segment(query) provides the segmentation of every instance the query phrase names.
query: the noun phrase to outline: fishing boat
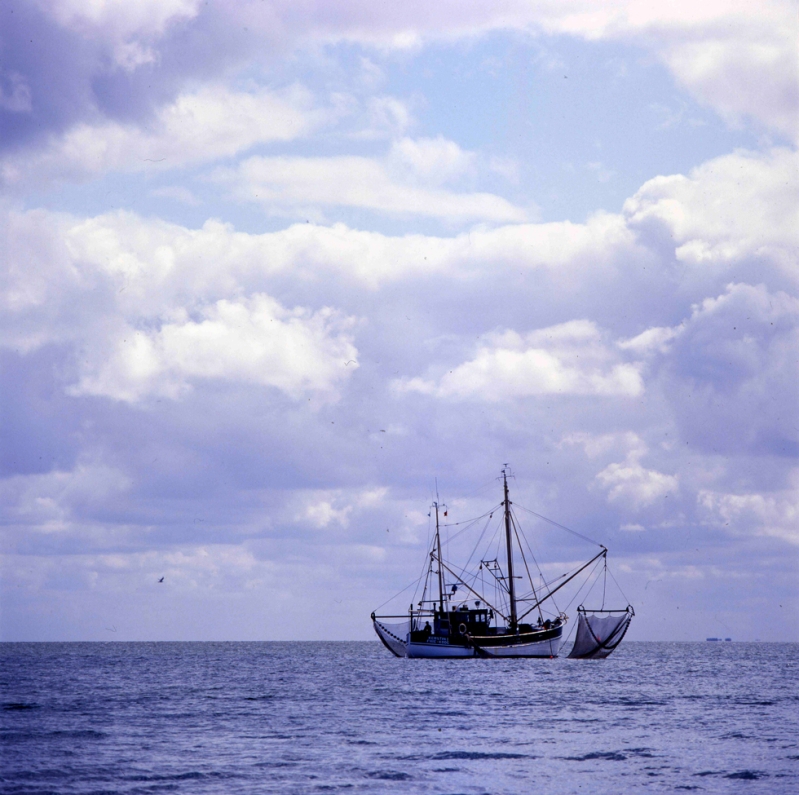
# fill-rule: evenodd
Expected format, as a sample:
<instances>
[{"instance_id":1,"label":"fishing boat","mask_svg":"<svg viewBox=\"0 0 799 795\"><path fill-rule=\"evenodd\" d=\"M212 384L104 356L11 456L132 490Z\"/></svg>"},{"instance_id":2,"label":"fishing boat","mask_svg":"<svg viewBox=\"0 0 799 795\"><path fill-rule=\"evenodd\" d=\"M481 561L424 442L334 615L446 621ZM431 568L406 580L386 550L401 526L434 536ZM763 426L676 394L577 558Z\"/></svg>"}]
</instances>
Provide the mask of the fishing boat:
<instances>
[{"instance_id":1,"label":"fishing boat","mask_svg":"<svg viewBox=\"0 0 799 795\"><path fill-rule=\"evenodd\" d=\"M419 600L411 603L407 614L397 615L371 613L375 633L388 650L397 657L418 658L553 658L558 656L569 619L555 604L554 596L584 573L596 581L604 573L602 606L596 609L587 609L582 603L577 607L578 620L577 633L569 658L603 659L618 647L634 615L631 604L621 609L604 609L607 580L607 547L594 541L600 550L574 570L553 579L546 579L522 531L509 497L509 468L502 469L503 500L500 504L476 519L454 523L441 522L449 512L436 498L431 509L435 527L424 574L416 583ZM442 529L458 528L458 533L477 527L485 519L483 530L465 567L445 558L442 550ZM496 515L498 520L494 535L500 537L495 557L480 554L476 569L471 563ZM589 541L586 537L529 510L535 516ZM537 578L531 574L531 561L537 570Z\"/></svg>"}]
</instances>

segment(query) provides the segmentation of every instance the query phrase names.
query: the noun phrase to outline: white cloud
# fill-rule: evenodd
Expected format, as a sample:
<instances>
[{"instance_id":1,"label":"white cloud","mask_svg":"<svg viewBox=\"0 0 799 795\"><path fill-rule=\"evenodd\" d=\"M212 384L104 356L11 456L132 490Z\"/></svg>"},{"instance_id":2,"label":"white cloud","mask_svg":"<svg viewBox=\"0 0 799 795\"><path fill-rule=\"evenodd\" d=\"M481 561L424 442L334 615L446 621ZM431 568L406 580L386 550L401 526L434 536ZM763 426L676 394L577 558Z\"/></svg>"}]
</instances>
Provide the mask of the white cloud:
<instances>
[{"instance_id":1,"label":"white cloud","mask_svg":"<svg viewBox=\"0 0 799 795\"><path fill-rule=\"evenodd\" d=\"M395 382L395 388L401 392L419 392L452 399L480 399L494 401L512 398L551 394L637 396L644 388L638 364L619 361L612 348L606 345L598 328L591 321L578 320L523 334L511 331L489 335L487 343L479 347L473 359L457 366L435 381L417 378Z\"/></svg>"},{"instance_id":2,"label":"white cloud","mask_svg":"<svg viewBox=\"0 0 799 795\"><path fill-rule=\"evenodd\" d=\"M143 280L157 279L160 290L193 290L205 295L207 290L246 284L255 274L302 273L304 279L333 274L350 278L372 288L429 273L445 273L455 278L473 277L488 267L493 271L497 266L554 269L564 285L585 281L587 271L612 271L616 259L634 255L645 256L647 252L638 249L619 217L599 213L584 224L560 223L507 225L491 229L476 229L450 238L416 234L393 236L351 228L340 223L329 226L301 223L273 233L247 234L211 218L198 230L121 212L113 212L73 223L62 233L74 258L119 277L118 289L126 286L126 297ZM15 216L20 224L30 216Z\"/></svg>"},{"instance_id":3,"label":"white cloud","mask_svg":"<svg viewBox=\"0 0 799 795\"><path fill-rule=\"evenodd\" d=\"M385 487L349 490L321 490L301 493L299 499L302 504L300 509L294 511L293 521L308 524L317 529L324 529L336 524L339 528L347 528L355 515L378 508L384 508L389 490Z\"/></svg>"},{"instance_id":4,"label":"white cloud","mask_svg":"<svg viewBox=\"0 0 799 795\"><path fill-rule=\"evenodd\" d=\"M55 470L40 474L19 475L8 478L0 479L0 500L5 506L5 523L17 528L34 528L39 532L47 534L70 533L75 531L74 523L75 513L85 512L103 504L107 500L117 500L129 492L133 484L129 476L100 460L80 460L71 470Z\"/></svg>"},{"instance_id":5,"label":"white cloud","mask_svg":"<svg viewBox=\"0 0 799 795\"><path fill-rule=\"evenodd\" d=\"M603 487L608 490L608 502L619 502L637 509L650 505L662 498L675 495L678 491L679 481L677 476L669 475L643 467L638 460L638 454L632 452L624 463L613 463L597 474L596 478Z\"/></svg>"},{"instance_id":6,"label":"white cloud","mask_svg":"<svg viewBox=\"0 0 799 795\"><path fill-rule=\"evenodd\" d=\"M352 322L327 309L314 313L303 310L287 310L267 295L256 295L236 302L221 300L201 310L198 319L192 320L182 311L177 312L178 317L154 330L127 327L117 331L110 352L104 340L98 349L88 339L85 343L86 354L79 383L70 389L71 394L100 395L134 403L146 396L164 396L176 399L198 379L221 379L274 387L295 398L309 392L332 393L357 366L357 352L345 330Z\"/></svg>"},{"instance_id":7,"label":"white cloud","mask_svg":"<svg viewBox=\"0 0 799 795\"><path fill-rule=\"evenodd\" d=\"M794 471L790 479L792 488L786 491L771 493L746 493L742 494L714 492L709 490L701 490L697 496L697 504L713 522L723 526L731 533L736 534L753 532L758 535L770 536L782 539L799 546L799 486L799 471Z\"/></svg>"},{"instance_id":8,"label":"white cloud","mask_svg":"<svg viewBox=\"0 0 799 795\"><path fill-rule=\"evenodd\" d=\"M217 179L229 185L236 199L261 203L269 212L318 215L316 208L349 207L397 215L419 215L454 221L520 222L527 219L531 212L513 205L502 197L486 193L452 191L424 183L437 177L436 166L443 169L445 179L452 176L453 170L462 169L465 156L454 143L450 148L445 142L404 142L385 160L356 156L310 157L251 157L233 169L217 171Z\"/></svg>"},{"instance_id":9,"label":"white cloud","mask_svg":"<svg viewBox=\"0 0 799 795\"><path fill-rule=\"evenodd\" d=\"M797 279L796 251L799 246L799 154L786 149L775 149L765 153L738 152L711 160L692 170L688 176L678 175L657 177L648 181L624 204L624 214L630 228L645 232L651 228L664 228L674 242L676 260L699 269L720 268L749 257L775 262L792 278Z\"/></svg>"},{"instance_id":10,"label":"white cloud","mask_svg":"<svg viewBox=\"0 0 799 795\"><path fill-rule=\"evenodd\" d=\"M428 186L439 186L455 180L474 168L476 157L474 153L465 151L454 142L439 136L434 139L418 139L404 138L393 143L388 158L389 168L407 180Z\"/></svg>"},{"instance_id":11,"label":"white cloud","mask_svg":"<svg viewBox=\"0 0 799 795\"><path fill-rule=\"evenodd\" d=\"M795 140L799 131L796 114L799 96L795 76L799 67L795 46L797 31L795 7L791 19L787 17L781 27L778 19L741 18L733 28L716 26L701 37L675 37L659 48L662 58L680 82L702 101L710 105L735 125L744 116L752 116L765 125Z\"/></svg>"},{"instance_id":12,"label":"white cloud","mask_svg":"<svg viewBox=\"0 0 799 795\"><path fill-rule=\"evenodd\" d=\"M661 327L654 327L644 331L632 338L627 340L623 340L618 343L619 348L632 351L639 356L645 355L651 352L657 352L664 354L668 352L670 342L677 336L680 330L679 328Z\"/></svg>"},{"instance_id":13,"label":"white cloud","mask_svg":"<svg viewBox=\"0 0 799 795\"><path fill-rule=\"evenodd\" d=\"M7 185L27 188L33 183L57 179L84 179L115 171L163 171L232 156L259 143L292 140L306 133L322 119L321 112L314 110L309 94L298 86L279 92L261 89L251 92L233 91L222 85L207 84L195 92L181 95L172 104L162 107L155 118L143 126L125 125L118 122L84 122L72 127L62 134L53 136L45 147L35 152L8 153L0 162L0 174Z\"/></svg>"},{"instance_id":14,"label":"white cloud","mask_svg":"<svg viewBox=\"0 0 799 795\"><path fill-rule=\"evenodd\" d=\"M126 0L48 0L41 4L51 16L64 25L75 28L84 32L93 29L118 39L126 39L133 36L145 36L163 33L170 23L182 19L190 19L196 15L202 0L137 0L133 2Z\"/></svg>"},{"instance_id":15,"label":"white cloud","mask_svg":"<svg viewBox=\"0 0 799 795\"><path fill-rule=\"evenodd\" d=\"M624 454L624 462L611 462L595 476L595 480L607 491L608 502L617 503L627 508L638 510L648 506L665 497L676 495L679 485L679 476L668 475L653 469L644 468L640 460L649 453L646 443L636 432L630 430L615 433L595 434L584 432L572 432L563 438L560 445L581 445L589 459L607 459L612 455ZM628 523L620 528L629 531L644 531L641 525Z\"/></svg>"},{"instance_id":16,"label":"white cloud","mask_svg":"<svg viewBox=\"0 0 799 795\"><path fill-rule=\"evenodd\" d=\"M349 523L349 517L352 511L352 506L345 506L339 509L335 508L329 501L323 500L307 506L305 511L301 518L309 522L313 526L319 529L327 527L331 522L335 522L345 529Z\"/></svg>"}]
</instances>

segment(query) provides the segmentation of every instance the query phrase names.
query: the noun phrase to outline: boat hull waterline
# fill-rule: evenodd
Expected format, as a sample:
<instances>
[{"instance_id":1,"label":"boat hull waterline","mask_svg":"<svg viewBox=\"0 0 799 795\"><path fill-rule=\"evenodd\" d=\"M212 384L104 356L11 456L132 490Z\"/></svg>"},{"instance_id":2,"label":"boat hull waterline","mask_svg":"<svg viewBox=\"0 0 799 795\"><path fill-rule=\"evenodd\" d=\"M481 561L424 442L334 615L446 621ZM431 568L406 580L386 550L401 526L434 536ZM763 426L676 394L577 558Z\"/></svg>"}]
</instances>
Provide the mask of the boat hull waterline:
<instances>
[{"instance_id":1,"label":"boat hull waterline","mask_svg":"<svg viewBox=\"0 0 799 795\"><path fill-rule=\"evenodd\" d=\"M465 643L449 643L443 638L433 636L424 642L415 642L410 639L410 632L403 638L392 632L378 621L373 621L375 632L387 648L397 657L439 659L452 658L552 658L558 656L562 640L562 627L535 633L528 633L510 637L504 636L468 637Z\"/></svg>"}]
</instances>

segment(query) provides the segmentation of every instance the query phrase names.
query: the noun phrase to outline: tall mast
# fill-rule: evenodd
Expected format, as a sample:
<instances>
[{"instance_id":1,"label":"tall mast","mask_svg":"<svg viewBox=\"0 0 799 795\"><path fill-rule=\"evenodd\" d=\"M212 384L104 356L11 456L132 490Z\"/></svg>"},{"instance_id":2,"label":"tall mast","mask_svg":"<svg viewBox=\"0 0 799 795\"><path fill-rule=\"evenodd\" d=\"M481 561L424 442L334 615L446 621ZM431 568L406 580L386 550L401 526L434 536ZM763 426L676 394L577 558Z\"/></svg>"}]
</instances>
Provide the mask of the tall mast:
<instances>
[{"instance_id":1,"label":"tall mast","mask_svg":"<svg viewBox=\"0 0 799 795\"><path fill-rule=\"evenodd\" d=\"M504 499L504 513L506 540L508 576L508 584L510 607L509 628L515 632L517 625L517 611L513 570L512 538L511 531L510 504L508 492L507 473L507 469L503 469Z\"/></svg>"},{"instance_id":2,"label":"tall mast","mask_svg":"<svg viewBox=\"0 0 799 795\"><path fill-rule=\"evenodd\" d=\"M439 525L439 507L438 502L434 502L436 522L436 541L438 564L438 575L439 593L440 613L443 618L444 612L444 594L443 571L443 567L440 536Z\"/></svg>"}]
</instances>

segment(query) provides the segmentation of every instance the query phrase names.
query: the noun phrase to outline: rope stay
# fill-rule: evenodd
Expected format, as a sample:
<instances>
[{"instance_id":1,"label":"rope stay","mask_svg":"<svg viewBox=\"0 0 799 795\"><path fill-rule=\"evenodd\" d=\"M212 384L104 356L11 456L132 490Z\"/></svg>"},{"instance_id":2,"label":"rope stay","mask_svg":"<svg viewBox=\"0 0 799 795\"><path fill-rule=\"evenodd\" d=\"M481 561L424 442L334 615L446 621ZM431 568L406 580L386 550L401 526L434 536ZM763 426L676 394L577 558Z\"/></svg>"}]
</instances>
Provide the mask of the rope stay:
<instances>
[{"instance_id":1,"label":"rope stay","mask_svg":"<svg viewBox=\"0 0 799 795\"><path fill-rule=\"evenodd\" d=\"M513 503L518 507L536 517L550 524L574 535L594 545L604 548L604 545L578 532L555 521L533 511L517 503Z\"/></svg>"}]
</instances>

